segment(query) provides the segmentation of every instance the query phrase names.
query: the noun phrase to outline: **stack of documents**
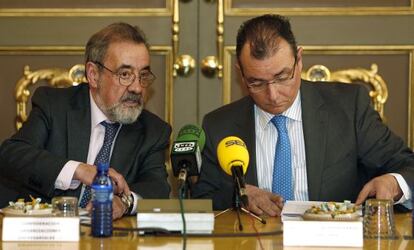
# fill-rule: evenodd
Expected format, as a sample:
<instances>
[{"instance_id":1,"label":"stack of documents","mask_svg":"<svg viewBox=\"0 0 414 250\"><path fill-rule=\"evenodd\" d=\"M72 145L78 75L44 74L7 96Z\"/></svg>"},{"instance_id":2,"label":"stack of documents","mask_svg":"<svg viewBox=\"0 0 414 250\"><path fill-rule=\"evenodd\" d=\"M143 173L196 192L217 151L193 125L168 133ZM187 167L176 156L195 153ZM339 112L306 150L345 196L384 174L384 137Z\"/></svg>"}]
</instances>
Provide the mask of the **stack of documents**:
<instances>
[{"instance_id":1,"label":"stack of documents","mask_svg":"<svg viewBox=\"0 0 414 250\"><path fill-rule=\"evenodd\" d=\"M183 232L183 223L178 199L167 199L163 200L159 199L143 199L138 201L137 224L138 228L159 228L174 232ZM202 234L211 233L214 229L214 214L212 208L212 200L188 200L183 200L184 206L184 212L186 223L186 229L188 234Z\"/></svg>"},{"instance_id":2,"label":"stack of documents","mask_svg":"<svg viewBox=\"0 0 414 250\"><path fill-rule=\"evenodd\" d=\"M363 247L363 228L362 217L359 218L353 221L341 221L335 220L325 221L303 220L302 216L306 210L310 208L313 205L318 205L322 202L317 202L287 201L282 211L283 233L283 246L324 246L347 247Z\"/></svg>"}]
</instances>

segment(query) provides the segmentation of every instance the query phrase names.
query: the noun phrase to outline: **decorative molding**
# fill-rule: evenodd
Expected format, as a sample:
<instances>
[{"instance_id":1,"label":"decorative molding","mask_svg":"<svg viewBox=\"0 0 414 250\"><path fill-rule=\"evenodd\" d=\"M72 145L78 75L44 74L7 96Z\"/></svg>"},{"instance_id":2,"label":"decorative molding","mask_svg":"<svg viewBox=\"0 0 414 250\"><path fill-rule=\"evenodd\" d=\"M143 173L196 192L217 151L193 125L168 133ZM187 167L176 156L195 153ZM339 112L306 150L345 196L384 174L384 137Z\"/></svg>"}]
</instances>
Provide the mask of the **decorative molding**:
<instances>
[{"instance_id":1,"label":"decorative molding","mask_svg":"<svg viewBox=\"0 0 414 250\"><path fill-rule=\"evenodd\" d=\"M165 115L164 119L172 126L173 126L174 117L173 110L173 105L174 101L173 99L174 95L173 90L173 68L172 70L173 62L173 50L171 46L151 46L151 50L152 54L158 55L162 55L166 56L165 69L166 67L165 77L166 81L165 86L165 93L166 97L165 104Z\"/></svg>"},{"instance_id":2,"label":"decorative molding","mask_svg":"<svg viewBox=\"0 0 414 250\"><path fill-rule=\"evenodd\" d=\"M233 8L232 6L233 0L225 1L225 15L230 16L254 16L266 14L271 13L275 13L288 16L338 16L361 15L410 15L414 14L414 0L410 0L410 6L404 7L294 7L272 8Z\"/></svg>"},{"instance_id":3,"label":"decorative molding","mask_svg":"<svg viewBox=\"0 0 414 250\"><path fill-rule=\"evenodd\" d=\"M97 17L104 16L172 16L172 0L166 0L166 8L0 8L0 17L3 16L13 17L11 16L26 17L32 16L41 17L46 17L55 16L62 17L93 16Z\"/></svg>"},{"instance_id":4,"label":"decorative molding","mask_svg":"<svg viewBox=\"0 0 414 250\"><path fill-rule=\"evenodd\" d=\"M16 109L16 129L19 130L26 121L28 117L27 108L27 104L29 101L31 94L29 89L30 85L34 85L39 81L46 80L50 86L58 88L64 88L77 85L83 82L86 82L86 79L84 75L85 69L83 64L78 64L73 66L70 70L66 69L58 68L54 68L42 69L34 71L31 71L28 65L24 66L23 75L19 80L16 85L15 89Z\"/></svg>"},{"instance_id":5,"label":"decorative molding","mask_svg":"<svg viewBox=\"0 0 414 250\"><path fill-rule=\"evenodd\" d=\"M359 68L361 67L356 68L340 69L341 70L330 71L329 68L324 65L317 64L312 66L306 71L302 71L301 74L302 79L313 81L340 82L352 84L358 82L362 82L368 86L370 90L369 95L371 98L373 107L379 114L382 120L386 123L386 119L384 115L384 106L388 98L388 88L386 83L383 79L378 73L378 65L374 63L371 65L371 69Z\"/></svg>"},{"instance_id":6,"label":"decorative molding","mask_svg":"<svg viewBox=\"0 0 414 250\"><path fill-rule=\"evenodd\" d=\"M83 55L84 51L84 47L82 46L0 46L0 55Z\"/></svg>"}]
</instances>

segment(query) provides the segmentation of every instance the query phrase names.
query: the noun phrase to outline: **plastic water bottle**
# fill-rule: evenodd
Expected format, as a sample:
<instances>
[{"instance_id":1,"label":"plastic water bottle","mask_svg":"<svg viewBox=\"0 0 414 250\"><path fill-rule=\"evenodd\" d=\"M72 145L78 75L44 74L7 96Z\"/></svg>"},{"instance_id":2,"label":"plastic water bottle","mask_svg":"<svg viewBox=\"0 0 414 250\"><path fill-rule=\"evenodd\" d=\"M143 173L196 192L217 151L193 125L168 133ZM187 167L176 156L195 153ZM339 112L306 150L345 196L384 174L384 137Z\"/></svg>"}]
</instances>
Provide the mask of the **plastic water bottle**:
<instances>
[{"instance_id":1,"label":"plastic water bottle","mask_svg":"<svg viewBox=\"0 0 414 250\"><path fill-rule=\"evenodd\" d=\"M93 209L92 210L91 224L92 226L92 236L97 237L108 237L112 235L112 209L113 189L112 182L108 174L109 167L109 163L99 163L97 167L97 173L92 184L91 188Z\"/></svg>"}]
</instances>

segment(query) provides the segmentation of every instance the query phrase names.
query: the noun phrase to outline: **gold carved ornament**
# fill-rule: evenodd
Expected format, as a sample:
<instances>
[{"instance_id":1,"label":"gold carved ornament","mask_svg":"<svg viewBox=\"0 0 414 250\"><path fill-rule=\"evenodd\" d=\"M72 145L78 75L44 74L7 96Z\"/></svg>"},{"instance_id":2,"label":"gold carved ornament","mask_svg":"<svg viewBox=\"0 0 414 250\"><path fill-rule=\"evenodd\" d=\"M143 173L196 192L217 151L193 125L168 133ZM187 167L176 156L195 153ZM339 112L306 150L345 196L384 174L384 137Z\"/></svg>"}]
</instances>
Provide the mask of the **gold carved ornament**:
<instances>
[{"instance_id":1,"label":"gold carved ornament","mask_svg":"<svg viewBox=\"0 0 414 250\"><path fill-rule=\"evenodd\" d=\"M370 87L369 95L370 95L374 109L378 112L382 120L385 122L384 110L384 106L388 98L388 90L387 85L383 79L378 73L378 67L376 64L372 64L370 70L362 68L347 69L335 71L331 72L326 66L320 65L314 65L307 70L306 72L302 72L302 78L311 81L318 81L337 82L350 83L362 82Z\"/></svg>"},{"instance_id":2,"label":"gold carved ornament","mask_svg":"<svg viewBox=\"0 0 414 250\"><path fill-rule=\"evenodd\" d=\"M84 72L85 72L84 65L82 64L77 64L69 70L59 68L43 69L35 71L31 71L27 64L24 68L24 76L17 82L15 90L15 95L17 107L16 125L16 129L19 130L24 122L27 120L27 104L30 98L31 93L29 89L30 86L35 84L40 81L44 81L48 83L48 85L53 87L62 88L71 86L75 86L83 82L87 82Z\"/></svg>"}]
</instances>

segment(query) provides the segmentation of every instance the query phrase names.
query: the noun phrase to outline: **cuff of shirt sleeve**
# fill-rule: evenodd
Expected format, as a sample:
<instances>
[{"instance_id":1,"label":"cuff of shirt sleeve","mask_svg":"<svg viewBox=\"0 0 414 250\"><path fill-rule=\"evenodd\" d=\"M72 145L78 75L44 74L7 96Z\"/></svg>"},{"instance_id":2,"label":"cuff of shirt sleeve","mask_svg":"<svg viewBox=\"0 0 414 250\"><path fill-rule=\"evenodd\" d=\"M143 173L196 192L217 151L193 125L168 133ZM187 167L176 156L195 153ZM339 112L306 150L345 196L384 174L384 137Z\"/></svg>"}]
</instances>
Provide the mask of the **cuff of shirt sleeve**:
<instances>
[{"instance_id":1,"label":"cuff of shirt sleeve","mask_svg":"<svg viewBox=\"0 0 414 250\"><path fill-rule=\"evenodd\" d=\"M130 214L132 215L137 213L137 207L138 199L142 199L143 198L139 195L133 192L131 192L134 198L134 202L133 207Z\"/></svg>"},{"instance_id":2,"label":"cuff of shirt sleeve","mask_svg":"<svg viewBox=\"0 0 414 250\"><path fill-rule=\"evenodd\" d=\"M408 202L407 201L411 200L412 196L410 188L409 188L407 183L403 177L399 174L395 173L390 173L390 175L394 176L396 179L403 193L403 194L400 199L396 202L393 204L403 204L403 205Z\"/></svg>"},{"instance_id":3,"label":"cuff of shirt sleeve","mask_svg":"<svg viewBox=\"0 0 414 250\"><path fill-rule=\"evenodd\" d=\"M80 181L76 180L72 180L73 178L74 173L77 167L79 166L80 162L70 160L63 167L58 176L55 182L55 188L58 189L62 190L75 189L80 185Z\"/></svg>"}]
</instances>

